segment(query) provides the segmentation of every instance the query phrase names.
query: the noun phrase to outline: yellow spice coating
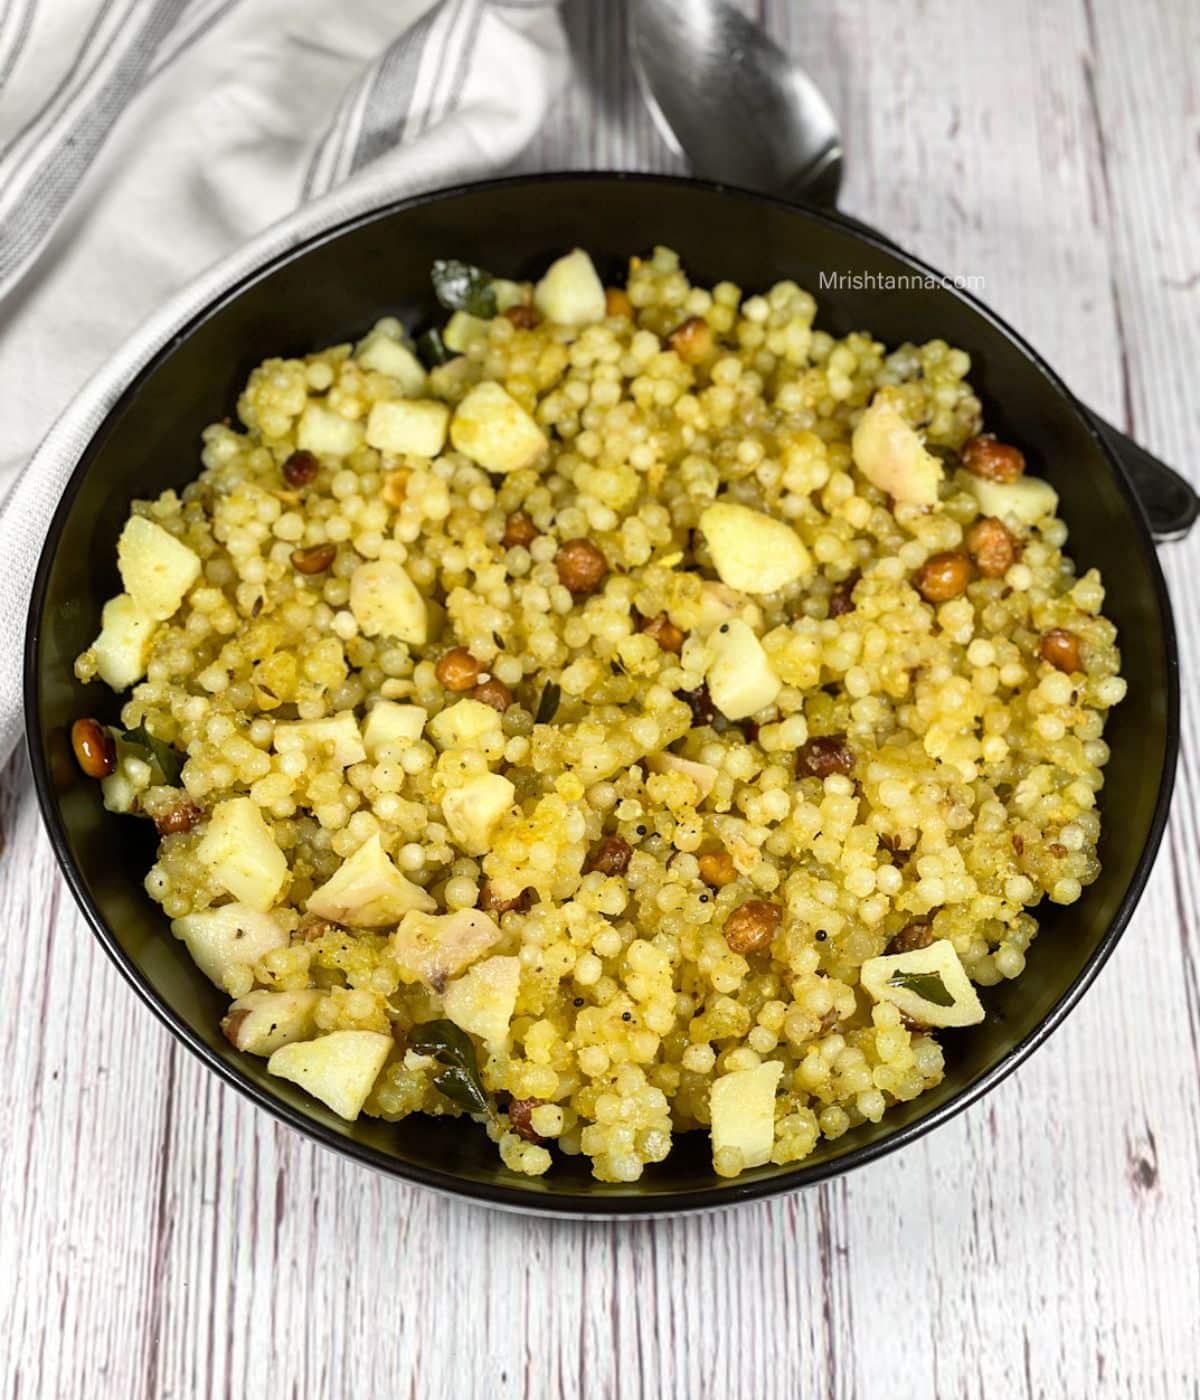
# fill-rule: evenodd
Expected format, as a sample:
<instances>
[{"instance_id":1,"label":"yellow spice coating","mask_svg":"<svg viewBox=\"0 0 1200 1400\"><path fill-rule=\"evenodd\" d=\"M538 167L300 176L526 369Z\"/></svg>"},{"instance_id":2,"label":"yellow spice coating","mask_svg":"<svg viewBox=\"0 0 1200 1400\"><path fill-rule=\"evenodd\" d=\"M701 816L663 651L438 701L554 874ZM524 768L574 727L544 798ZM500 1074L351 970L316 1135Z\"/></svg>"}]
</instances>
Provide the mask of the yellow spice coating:
<instances>
[{"instance_id":1,"label":"yellow spice coating","mask_svg":"<svg viewBox=\"0 0 1200 1400\"><path fill-rule=\"evenodd\" d=\"M296 491L280 475L309 404L358 423L399 391L394 379L361 366L347 345L257 368L237 406L243 429L216 423L204 433L203 473L181 492L134 506L198 554L203 575L155 638L145 679L132 690L122 715L187 754L181 785L200 808L249 794L289 863L285 902L295 909L371 836L444 912L475 907L485 879L507 899L532 888L537 899L496 915L503 936L488 954L520 958L520 987L507 1045L478 1045L483 1081L501 1108L488 1127L510 1169L537 1175L552 1165L548 1150L510 1130L505 1098L536 1101L534 1131L568 1154L586 1153L599 1179L630 1182L669 1152L674 1133L706 1125L713 1079L771 1058L783 1062L771 1161L789 1163L939 1082L944 1064L938 1041L858 990L858 968L905 926L928 915L980 987L1021 974L1040 898L1070 904L1095 877L1105 713L1125 692L1098 575L1075 576L1059 518L1020 528L1020 557L1003 577L974 577L963 595L934 607L912 585L927 557L958 548L981 511L954 459L982 422L966 354L939 341L888 351L864 332L836 340L814 327L815 299L791 282L747 298L733 284L694 288L668 249L633 264L626 288L634 313L580 329L495 318L464 355L432 373L427 394L454 405L479 381L495 381L537 420L551 447L535 464L495 478L448 445L436 459L388 456L366 445L322 460L312 483ZM696 521L718 494L795 527L816 573L755 599L757 637L783 687L750 731L734 723L691 727L696 649L665 650L641 626L664 613L687 635L701 627L702 581L714 575ZM404 980L385 931L304 927L227 989L323 987L317 1028L393 1031L398 1041L364 1108L386 1119L460 1111L433 1087L431 1062L404 1050L405 1031L444 1012L438 990ZM461 698L437 681L436 661L459 646L513 693L490 738L442 752L427 736L346 767L272 745L276 724L367 711L383 697L438 713ZM851 464L852 426L880 389L948 464L935 509L892 502ZM427 646L362 635L349 603L351 574L372 559L397 562L435 609ZM145 887L173 919L228 898L196 854L204 826L165 837ZM456 848L440 807L446 793L488 770L511 780L516 800L481 857ZM751 899L777 903L783 920L769 951L736 954L721 932L730 913ZM595 593L577 598L561 583L554 557L563 542L583 537L601 548L610 571ZM797 777L794 752L811 738L844 734L854 772ZM1039 637L1057 627L1081 639L1084 672L1068 676L1039 658ZM645 759L668 747L717 771L706 799L681 772L649 772ZM633 852L623 874L580 873L602 835L620 835ZM665 340L690 316L709 324L712 350L689 364ZM322 574L297 573L292 553L331 543L337 555ZM700 856L725 851L734 877L714 886L701 877ZM502 546L507 519L519 510L537 527L528 545ZM829 617L833 591L857 573L852 610ZM562 688L552 722L533 721L548 681ZM735 1176L744 1164L736 1147L717 1155L716 1171ZM152 786L140 800L151 815L173 796Z\"/></svg>"}]
</instances>

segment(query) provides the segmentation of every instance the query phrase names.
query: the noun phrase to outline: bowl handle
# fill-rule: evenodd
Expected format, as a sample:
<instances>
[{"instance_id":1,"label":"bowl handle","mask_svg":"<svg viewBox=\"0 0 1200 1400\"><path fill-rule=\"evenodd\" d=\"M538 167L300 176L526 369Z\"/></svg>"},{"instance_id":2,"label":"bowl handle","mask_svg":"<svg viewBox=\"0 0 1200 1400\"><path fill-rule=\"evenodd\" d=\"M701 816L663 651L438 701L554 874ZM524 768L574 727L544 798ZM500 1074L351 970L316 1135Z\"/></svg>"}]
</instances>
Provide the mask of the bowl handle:
<instances>
[{"instance_id":1,"label":"bowl handle","mask_svg":"<svg viewBox=\"0 0 1200 1400\"><path fill-rule=\"evenodd\" d=\"M1179 473L1152 455L1123 432L1089 410L1090 416L1124 471L1138 499L1156 542L1180 541L1186 536L1200 515L1200 495Z\"/></svg>"}]
</instances>

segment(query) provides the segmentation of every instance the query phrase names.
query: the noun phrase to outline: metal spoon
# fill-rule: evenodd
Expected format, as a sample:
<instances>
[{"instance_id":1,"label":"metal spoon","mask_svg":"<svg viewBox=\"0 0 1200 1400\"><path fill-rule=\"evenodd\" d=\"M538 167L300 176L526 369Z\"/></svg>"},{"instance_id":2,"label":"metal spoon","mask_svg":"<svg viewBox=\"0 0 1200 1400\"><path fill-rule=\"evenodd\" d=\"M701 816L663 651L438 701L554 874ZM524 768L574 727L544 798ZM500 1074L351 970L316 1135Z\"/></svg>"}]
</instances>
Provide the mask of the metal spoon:
<instances>
[{"instance_id":1,"label":"metal spoon","mask_svg":"<svg viewBox=\"0 0 1200 1400\"><path fill-rule=\"evenodd\" d=\"M645 101L667 145L688 159L696 175L832 209L842 181L843 151L837 118L814 82L762 28L725 0L630 0L630 40L634 65ZM1155 535L1160 540L1182 538L1200 515L1200 497L1186 480L1090 409L1089 414L1128 474ZM839 211L839 217L890 244L886 236Z\"/></svg>"},{"instance_id":2,"label":"metal spoon","mask_svg":"<svg viewBox=\"0 0 1200 1400\"><path fill-rule=\"evenodd\" d=\"M643 97L665 141L678 154L685 155L698 175L832 207L840 189L843 155L837 119L825 98L805 72L754 22L723 0L631 0L631 47Z\"/></svg>"}]
</instances>

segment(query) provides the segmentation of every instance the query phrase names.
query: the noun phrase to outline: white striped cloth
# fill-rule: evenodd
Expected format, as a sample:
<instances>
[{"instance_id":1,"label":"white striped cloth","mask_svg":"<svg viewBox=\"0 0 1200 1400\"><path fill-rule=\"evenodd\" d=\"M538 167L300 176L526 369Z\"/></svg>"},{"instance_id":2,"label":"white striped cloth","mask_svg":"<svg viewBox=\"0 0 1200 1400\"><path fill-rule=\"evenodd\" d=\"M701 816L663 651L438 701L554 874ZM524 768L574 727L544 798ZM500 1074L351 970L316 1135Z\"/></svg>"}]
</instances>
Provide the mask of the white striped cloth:
<instances>
[{"instance_id":1,"label":"white striped cloth","mask_svg":"<svg viewBox=\"0 0 1200 1400\"><path fill-rule=\"evenodd\" d=\"M321 228L398 196L501 170L535 134L567 72L565 41L554 0L9 0L0 0L0 381L4 410L0 449L0 526L0 760L8 755L21 732L20 661L31 578L47 525L79 452L130 377L200 306L261 262Z\"/></svg>"}]
</instances>

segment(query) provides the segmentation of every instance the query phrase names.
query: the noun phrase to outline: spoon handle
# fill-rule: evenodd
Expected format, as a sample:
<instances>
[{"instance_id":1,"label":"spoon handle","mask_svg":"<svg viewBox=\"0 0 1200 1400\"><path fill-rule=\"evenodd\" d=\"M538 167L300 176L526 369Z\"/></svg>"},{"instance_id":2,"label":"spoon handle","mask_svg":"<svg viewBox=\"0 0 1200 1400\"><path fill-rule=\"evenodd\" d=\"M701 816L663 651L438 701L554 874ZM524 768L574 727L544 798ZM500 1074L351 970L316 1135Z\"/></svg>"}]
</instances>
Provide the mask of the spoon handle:
<instances>
[{"instance_id":1,"label":"spoon handle","mask_svg":"<svg viewBox=\"0 0 1200 1400\"><path fill-rule=\"evenodd\" d=\"M1085 412L1119 463L1132 487L1156 541L1163 543L1180 540L1186 536L1200 515L1200 495L1182 475L1147 451L1125 433L1088 408ZM902 253L898 244L877 229L838 209L832 211L837 219Z\"/></svg>"},{"instance_id":2,"label":"spoon handle","mask_svg":"<svg viewBox=\"0 0 1200 1400\"><path fill-rule=\"evenodd\" d=\"M1184 539L1200 515L1200 497L1190 483L1172 468L1152 455L1126 434L1089 409L1089 416L1124 470L1156 540L1163 543Z\"/></svg>"}]
</instances>

